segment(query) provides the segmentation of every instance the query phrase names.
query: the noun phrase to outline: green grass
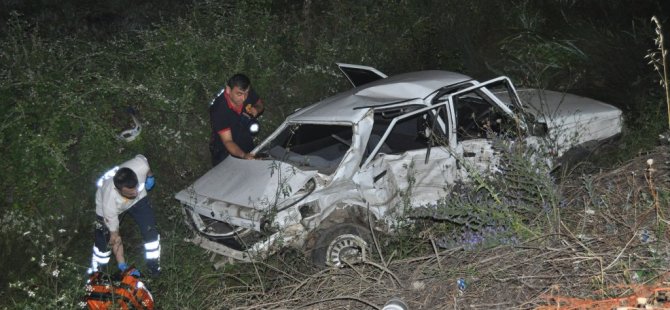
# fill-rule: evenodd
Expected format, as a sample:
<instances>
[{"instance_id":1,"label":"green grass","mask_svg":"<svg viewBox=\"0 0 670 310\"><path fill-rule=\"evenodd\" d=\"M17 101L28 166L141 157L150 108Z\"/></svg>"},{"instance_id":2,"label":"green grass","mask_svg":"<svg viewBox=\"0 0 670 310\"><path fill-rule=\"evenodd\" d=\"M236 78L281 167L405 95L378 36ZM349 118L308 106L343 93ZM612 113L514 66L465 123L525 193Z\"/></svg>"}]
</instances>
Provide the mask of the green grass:
<instances>
[{"instance_id":1,"label":"green grass","mask_svg":"<svg viewBox=\"0 0 670 310\"><path fill-rule=\"evenodd\" d=\"M45 308L70 309L81 297L90 253L94 207L95 180L107 169L141 152L148 157L157 179L157 188L151 193L161 226L164 276L152 282L161 308L190 309L213 307L207 294L221 291L225 283L235 282L222 271L213 270L206 252L182 240L189 235L182 223L180 208L172 196L209 169L207 104L231 74L245 71L267 104L261 136L268 135L291 111L349 87L332 63L336 61L372 65L389 74L424 69L455 70L483 78L495 71L510 75L517 84L565 87L576 86L621 94L614 102L626 111L627 130L623 138L619 161L654 145L667 120L666 106L648 68L637 69L643 58L628 57L617 64L596 46L609 45L635 55L653 35L636 24L620 23L606 29L575 13L568 2L558 6L567 12L566 21L554 21L543 8L506 3L442 1L417 5L405 2L363 3L346 2L314 3L308 10L284 3L258 0L223 4L208 1L189 4L181 13L162 16L140 25L134 24L87 27L63 11L53 19L70 22L52 25L38 16L7 15L0 33L0 137L3 153L0 163L0 247L0 308L25 309ZM117 134L133 125L125 109L134 106L144 127L139 139L129 143L116 139ZM388 242L401 257L426 248L418 247L411 231L402 238ZM139 236L128 219L127 253L134 263L142 265ZM617 79L616 89L599 86L612 72L606 70L625 65L635 71L631 80ZM248 285L265 285L250 265L232 267ZM535 228L518 219L515 228L532 232ZM522 64L533 65L532 70L510 70ZM584 63L586 58L590 63L607 64L594 69ZM576 80L577 73L589 69L585 77ZM584 28L575 33L571 25L578 23ZM539 79L530 84L529 72ZM100 12L116 9L112 4Z\"/></svg>"}]
</instances>

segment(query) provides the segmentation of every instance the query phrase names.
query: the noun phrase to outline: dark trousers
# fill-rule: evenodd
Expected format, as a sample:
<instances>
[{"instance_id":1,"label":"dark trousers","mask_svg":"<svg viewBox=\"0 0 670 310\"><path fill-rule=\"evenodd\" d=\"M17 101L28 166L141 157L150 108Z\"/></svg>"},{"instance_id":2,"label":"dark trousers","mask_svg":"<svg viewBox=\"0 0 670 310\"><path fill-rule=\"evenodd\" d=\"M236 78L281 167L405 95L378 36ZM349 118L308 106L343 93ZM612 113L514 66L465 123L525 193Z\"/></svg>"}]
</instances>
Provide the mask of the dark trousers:
<instances>
[{"instance_id":1,"label":"dark trousers","mask_svg":"<svg viewBox=\"0 0 670 310\"><path fill-rule=\"evenodd\" d=\"M127 214L131 216L137 224L141 233L145 244L158 241L159 235L154 214L149 197L147 195L121 215L121 219ZM110 232L104 222L103 217L97 215L97 221L95 231L95 245L101 252L108 252L108 245L110 237ZM158 259L151 259L146 261L150 268L154 268L152 265L158 266Z\"/></svg>"}]
</instances>

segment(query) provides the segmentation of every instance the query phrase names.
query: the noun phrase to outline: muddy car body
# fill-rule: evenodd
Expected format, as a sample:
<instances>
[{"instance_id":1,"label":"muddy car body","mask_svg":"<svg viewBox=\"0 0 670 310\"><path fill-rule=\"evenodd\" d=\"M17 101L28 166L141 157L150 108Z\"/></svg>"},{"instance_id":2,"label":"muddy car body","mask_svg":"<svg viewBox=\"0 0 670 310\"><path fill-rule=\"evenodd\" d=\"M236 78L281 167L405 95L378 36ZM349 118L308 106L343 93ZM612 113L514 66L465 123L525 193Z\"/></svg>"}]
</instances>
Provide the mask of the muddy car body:
<instances>
[{"instance_id":1,"label":"muddy car body","mask_svg":"<svg viewBox=\"0 0 670 310\"><path fill-rule=\"evenodd\" d=\"M456 181L467 182L473 170L484 173L495 169L500 153L493 145L491 136L511 132L531 145L537 145L556 158L573 149L591 146L618 135L621 130L621 111L608 104L566 93L532 89L516 90L508 78L500 77L482 83L462 74L444 71L420 71L388 77L373 68L354 65L338 64L355 88L301 109L291 115L253 151L262 159L246 160L229 157L200 178L192 185L176 194L176 198L183 204L187 220L197 233L191 241L211 251L242 261L261 259L285 247L304 249L316 264L342 266L344 259L362 259L374 229L390 229L392 219L402 216L406 206L416 207L432 203L443 197Z\"/></svg>"}]
</instances>

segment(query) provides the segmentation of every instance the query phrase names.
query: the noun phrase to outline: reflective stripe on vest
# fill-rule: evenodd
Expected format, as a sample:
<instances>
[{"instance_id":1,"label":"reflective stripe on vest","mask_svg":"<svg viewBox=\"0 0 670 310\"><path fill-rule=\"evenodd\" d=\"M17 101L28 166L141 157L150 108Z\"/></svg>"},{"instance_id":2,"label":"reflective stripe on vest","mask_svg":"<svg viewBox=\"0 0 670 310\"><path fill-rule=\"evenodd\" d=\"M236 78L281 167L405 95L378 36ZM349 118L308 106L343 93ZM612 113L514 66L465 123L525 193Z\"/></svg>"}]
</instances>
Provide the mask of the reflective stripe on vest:
<instances>
[{"instance_id":1,"label":"reflective stripe on vest","mask_svg":"<svg viewBox=\"0 0 670 310\"><path fill-rule=\"evenodd\" d=\"M115 176L116 172L121 168L118 166L116 166L103 174L97 181L96 183L97 187L102 187L104 181Z\"/></svg>"},{"instance_id":2,"label":"reflective stripe on vest","mask_svg":"<svg viewBox=\"0 0 670 310\"><path fill-rule=\"evenodd\" d=\"M120 168L121 167L117 166L104 173L97 181L96 184L98 188L102 187L103 183L107 180L115 176L115 175ZM138 184L138 189L137 187L138 192L141 192L145 187L145 182Z\"/></svg>"}]
</instances>

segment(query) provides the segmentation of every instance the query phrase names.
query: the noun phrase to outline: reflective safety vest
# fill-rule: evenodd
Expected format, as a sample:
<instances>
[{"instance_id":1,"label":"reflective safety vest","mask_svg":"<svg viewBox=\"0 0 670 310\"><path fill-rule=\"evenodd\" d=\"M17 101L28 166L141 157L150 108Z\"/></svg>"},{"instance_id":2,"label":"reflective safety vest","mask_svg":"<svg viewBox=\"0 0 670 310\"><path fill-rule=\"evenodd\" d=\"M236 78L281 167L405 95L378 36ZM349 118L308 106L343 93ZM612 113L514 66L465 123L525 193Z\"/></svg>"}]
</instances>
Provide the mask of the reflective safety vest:
<instances>
[{"instance_id":1,"label":"reflective safety vest","mask_svg":"<svg viewBox=\"0 0 670 310\"><path fill-rule=\"evenodd\" d=\"M136 268L130 267L120 275L110 276L101 272L96 272L92 274L87 282L86 288L87 294L85 298L87 309L92 310L123 309L129 309L154 310L154 302L153 297L143 282L131 274Z\"/></svg>"}]
</instances>

